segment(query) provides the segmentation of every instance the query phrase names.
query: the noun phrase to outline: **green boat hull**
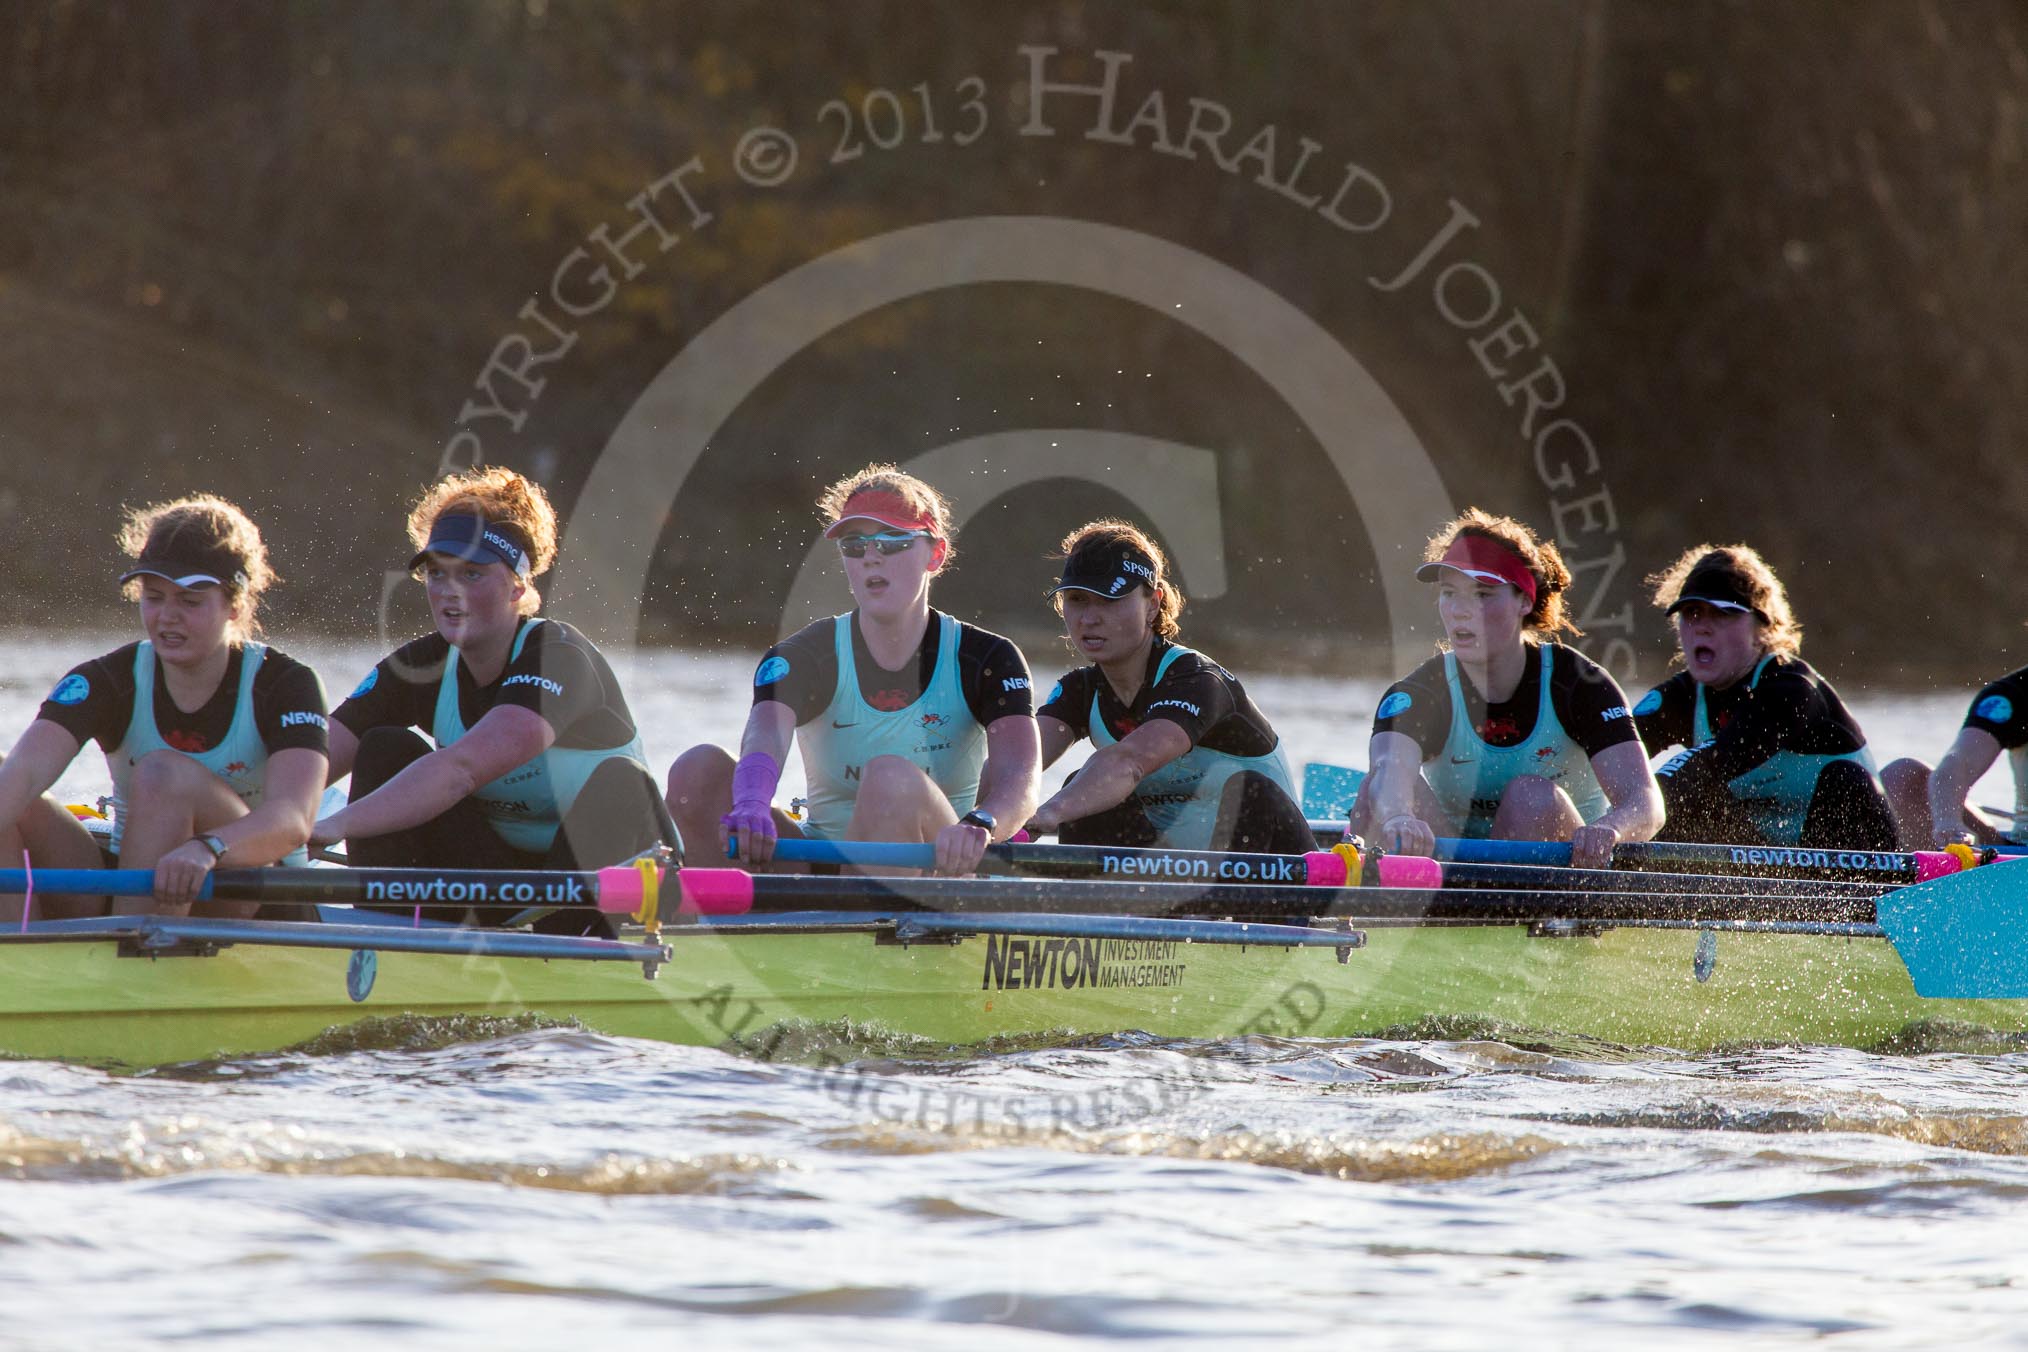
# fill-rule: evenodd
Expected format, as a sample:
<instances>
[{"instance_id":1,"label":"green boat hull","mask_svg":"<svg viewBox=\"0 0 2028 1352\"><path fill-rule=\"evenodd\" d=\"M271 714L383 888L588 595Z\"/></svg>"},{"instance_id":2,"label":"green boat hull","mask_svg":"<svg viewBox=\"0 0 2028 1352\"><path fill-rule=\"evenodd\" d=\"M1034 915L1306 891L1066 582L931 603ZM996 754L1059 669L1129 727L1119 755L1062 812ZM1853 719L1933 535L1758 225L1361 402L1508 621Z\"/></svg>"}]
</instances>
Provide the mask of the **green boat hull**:
<instances>
[{"instance_id":1,"label":"green boat hull","mask_svg":"<svg viewBox=\"0 0 2028 1352\"><path fill-rule=\"evenodd\" d=\"M1405 1028L1494 1026L1688 1051L1749 1042L1892 1046L1916 1025L2028 1033L2028 1000L1949 1001L1920 999L1893 948L1877 939L1720 932L1699 956L1699 932L1626 928L1575 937L1533 937L1521 926L1374 928L1344 962L1330 949L979 936L904 944L870 933L667 933L673 957L650 978L641 964L387 952L360 959L345 951L234 944L207 955L125 956L113 941L0 944L0 1054L140 1066L275 1050L374 1016L536 1015L577 1021L603 1033L687 1044L768 1047L771 1031L791 1024L843 1022L960 1045L1009 1036L1139 1030L1165 1037L1210 1038L1252 1034L1338 1038Z\"/></svg>"}]
</instances>

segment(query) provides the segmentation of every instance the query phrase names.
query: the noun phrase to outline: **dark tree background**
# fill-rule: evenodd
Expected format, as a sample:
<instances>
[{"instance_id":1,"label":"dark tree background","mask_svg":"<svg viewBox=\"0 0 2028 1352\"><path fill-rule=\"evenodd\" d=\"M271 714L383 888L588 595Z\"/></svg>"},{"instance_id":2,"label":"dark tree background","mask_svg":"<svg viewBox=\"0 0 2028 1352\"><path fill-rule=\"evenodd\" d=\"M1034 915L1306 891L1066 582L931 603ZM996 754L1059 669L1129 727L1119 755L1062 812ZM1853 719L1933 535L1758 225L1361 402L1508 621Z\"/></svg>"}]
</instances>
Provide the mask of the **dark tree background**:
<instances>
[{"instance_id":1,"label":"dark tree background","mask_svg":"<svg viewBox=\"0 0 2028 1352\"><path fill-rule=\"evenodd\" d=\"M276 627L369 637L407 496L432 476L490 352L589 231L625 228L628 200L696 154L713 221L644 269L580 329L518 428L488 427L485 455L540 475L566 510L626 408L701 330L775 278L838 249L908 224L1021 214L1107 223L1178 244L1254 279L1315 320L1377 379L1427 447L1453 499L1559 523L1511 404L1422 285L1387 294L1368 281L1402 266L1459 202L1480 222L1461 246L1536 328L1598 453L1624 557L1611 598L1633 602L1637 577L1698 539L1752 541L1785 573L1811 635L1806 652L1845 682L1962 681L2024 660L2028 306L2028 9L2005 3L1446 2L958 5L681 3L250 4L21 0L0 19L0 522L15 545L0 581L18 623L115 622L112 535L119 505L209 487L256 511L290 584L276 595ZM964 437L1042 426L1124 431L1217 451L1230 588L1192 609L1192 637L1353 664L1385 633L1373 547L1311 434L1256 374L1186 326L1123 302L1032 286L943 290L863 316L798 353L737 408L671 510L644 606L644 639L753 646L773 631L823 483L871 458L903 458ZM1353 236L1215 163L1087 139L1090 100L1051 103L1054 138L1026 138L1026 44L1057 47L1056 76L1097 80L1103 51L1129 52L1118 123L1159 88L1178 137L1195 96L1232 114L1228 151L1273 124L1284 171L1301 136L1320 143L1318 190L1351 158L1388 186L1393 212L1381 229ZM1130 498L1068 479L1010 492L974 528L942 601L1013 629L1038 625L1045 548L1085 512L1134 509ZM972 145L905 143L832 166L823 103L889 89L913 118L925 84L949 138L964 78L981 80L991 127ZM740 134L761 122L794 130L804 159L780 188L751 190L728 167ZM1631 652L1651 671L1668 656L1662 623L1642 605Z\"/></svg>"}]
</instances>

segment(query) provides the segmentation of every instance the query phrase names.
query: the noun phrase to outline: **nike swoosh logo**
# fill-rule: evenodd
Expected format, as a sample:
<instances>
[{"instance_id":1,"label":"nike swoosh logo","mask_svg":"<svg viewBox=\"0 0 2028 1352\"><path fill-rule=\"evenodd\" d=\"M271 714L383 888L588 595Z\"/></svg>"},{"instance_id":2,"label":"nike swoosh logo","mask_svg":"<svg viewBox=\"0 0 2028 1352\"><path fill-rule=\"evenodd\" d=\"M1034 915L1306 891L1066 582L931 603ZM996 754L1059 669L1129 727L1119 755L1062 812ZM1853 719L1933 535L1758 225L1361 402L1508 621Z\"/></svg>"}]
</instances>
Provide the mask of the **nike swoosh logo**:
<instances>
[{"instance_id":1,"label":"nike swoosh logo","mask_svg":"<svg viewBox=\"0 0 2028 1352\"><path fill-rule=\"evenodd\" d=\"M834 729L842 729L856 726L856 721L849 723L839 722L834 720L832 724Z\"/></svg>"},{"instance_id":2,"label":"nike swoosh logo","mask_svg":"<svg viewBox=\"0 0 2028 1352\"><path fill-rule=\"evenodd\" d=\"M1453 755L1448 758L1452 764L1464 764L1473 762L1476 757L1468 756L1461 756Z\"/></svg>"}]
</instances>

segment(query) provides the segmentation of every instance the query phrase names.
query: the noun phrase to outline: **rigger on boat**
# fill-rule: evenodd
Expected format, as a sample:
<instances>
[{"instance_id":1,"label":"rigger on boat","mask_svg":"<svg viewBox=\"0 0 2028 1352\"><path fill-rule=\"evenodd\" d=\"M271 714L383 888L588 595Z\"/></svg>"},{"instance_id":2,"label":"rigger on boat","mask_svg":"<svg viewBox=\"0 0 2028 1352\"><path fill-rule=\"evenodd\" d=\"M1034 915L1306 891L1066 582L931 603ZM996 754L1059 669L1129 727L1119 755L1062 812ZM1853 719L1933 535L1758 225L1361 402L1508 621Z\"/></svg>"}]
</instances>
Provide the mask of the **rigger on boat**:
<instances>
[{"instance_id":1,"label":"rigger on boat","mask_svg":"<svg viewBox=\"0 0 2028 1352\"><path fill-rule=\"evenodd\" d=\"M788 1023L854 1021L953 1043L1013 1034L1139 1030L1185 1038L1260 1032L1341 1038L1449 1019L1687 1049L1746 1042L1878 1043L1938 1020L2028 1035L2028 957L2010 937L2028 894L2028 871L1995 852L1896 856L1907 883L1748 879L1656 872L1455 864L1341 848L1295 859L1309 885L1118 881L1102 847L996 846L995 867L1098 873L1099 877L802 877L640 864L587 873L334 869L221 870L207 881L212 895L324 906L323 924L145 916L34 921L0 936L0 1049L13 1054L142 1064L276 1048L376 1014L545 1014L621 1035L717 1045ZM405 903L448 894L489 915L540 903L625 919L620 939L364 919L342 903ZM817 862L920 867L935 847L782 841ZM1131 951L1107 944L1167 945L1160 982L1105 974ZM148 890L148 873L95 873L97 885ZM82 880L51 872L41 885L61 890ZM1253 918L1309 914L1302 927ZM0 887L31 885L15 870Z\"/></svg>"}]
</instances>

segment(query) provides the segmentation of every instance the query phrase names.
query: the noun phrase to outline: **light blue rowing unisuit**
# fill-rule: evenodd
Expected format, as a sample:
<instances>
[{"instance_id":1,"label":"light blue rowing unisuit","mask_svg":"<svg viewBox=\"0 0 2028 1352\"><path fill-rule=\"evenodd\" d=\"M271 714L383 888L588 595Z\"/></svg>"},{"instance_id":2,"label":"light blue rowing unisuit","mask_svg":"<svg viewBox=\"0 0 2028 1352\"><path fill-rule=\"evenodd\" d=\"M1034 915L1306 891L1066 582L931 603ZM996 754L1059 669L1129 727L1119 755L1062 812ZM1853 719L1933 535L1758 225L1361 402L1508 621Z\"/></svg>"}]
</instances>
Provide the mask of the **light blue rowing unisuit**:
<instances>
[{"instance_id":1,"label":"light blue rowing unisuit","mask_svg":"<svg viewBox=\"0 0 2028 1352\"><path fill-rule=\"evenodd\" d=\"M223 781L251 812L262 801L269 752L257 728L253 706L253 684L267 650L264 644L249 641L243 645L239 686L230 725L217 745L203 752L191 752L170 746L161 736L154 717L156 663L150 640L137 644L134 669L135 687L133 710L121 743L106 753L113 786L114 816L111 849L116 857L120 851L130 797L133 767L145 756L164 749L188 757ZM297 867L307 863L307 850L300 847L279 862Z\"/></svg>"},{"instance_id":2,"label":"light blue rowing unisuit","mask_svg":"<svg viewBox=\"0 0 2028 1352\"><path fill-rule=\"evenodd\" d=\"M851 818L864 765L878 755L899 755L921 767L960 817L974 807L985 758L985 733L964 697L958 661L959 625L952 617L938 613L937 662L927 686L914 702L893 712L874 709L862 696L852 640L852 613L834 617L834 640L838 672L832 699L819 716L797 729L808 784L806 834L817 839L841 838Z\"/></svg>"},{"instance_id":3,"label":"light blue rowing unisuit","mask_svg":"<svg viewBox=\"0 0 2028 1352\"><path fill-rule=\"evenodd\" d=\"M555 746L475 790L473 797L492 829L509 845L530 854L548 853L565 816L594 771L609 758L625 758L648 773L644 747L637 731L630 743L610 748L566 748ZM468 733L459 704L457 672L462 661L461 651L453 644L445 661L433 717L432 736L439 749L453 744ZM529 637L544 620L533 617L522 621L509 654L509 663L519 658Z\"/></svg>"},{"instance_id":4,"label":"light blue rowing unisuit","mask_svg":"<svg viewBox=\"0 0 2028 1352\"><path fill-rule=\"evenodd\" d=\"M1800 840L1822 770L1833 762L1850 761L1861 765L1878 784L1877 769L1869 749L1863 746L1854 751L1837 754L1776 751L1762 763L1726 782L1748 820L1770 843L1792 845ZM1716 736L1707 714L1705 686L1697 684L1693 720L1694 746L1705 746ZM1769 652L1758 661L1746 684L1751 692L1776 655Z\"/></svg>"},{"instance_id":5,"label":"light blue rowing unisuit","mask_svg":"<svg viewBox=\"0 0 2028 1352\"><path fill-rule=\"evenodd\" d=\"M1296 795L1291 774L1279 738L1273 750L1258 756L1242 756L1207 748L1200 744L1138 782L1129 800L1140 808L1168 848L1211 849L1224 787L1233 776L1251 770L1268 778L1294 799ZM1100 711L1099 688L1096 684L1085 727L1095 750L1118 743ZM1174 661L1183 656L1202 657L1188 648L1173 644L1162 656L1148 684L1159 684Z\"/></svg>"},{"instance_id":6,"label":"light blue rowing unisuit","mask_svg":"<svg viewBox=\"0 0 2028 1352\"><path fill-rule=\"evenodd\" d=\"M1455 653L1444 653L1444 671L1452 707L1450 730L1443 746L1423 767L1424 776L1446 813L1466 838L1488 838L1503 792L1514 779L1530 775L1549 780L1564 790L1585 822L1593 822L1611 807L1592 767L1589 754L1565 730L1553 707L1551 674L1554 644L1536 644L1541 670L1539 703L1532 731L1525 740L1511 747L1494 746L1481 738L1469 715Z\"/></svg>"}]
</instances>

